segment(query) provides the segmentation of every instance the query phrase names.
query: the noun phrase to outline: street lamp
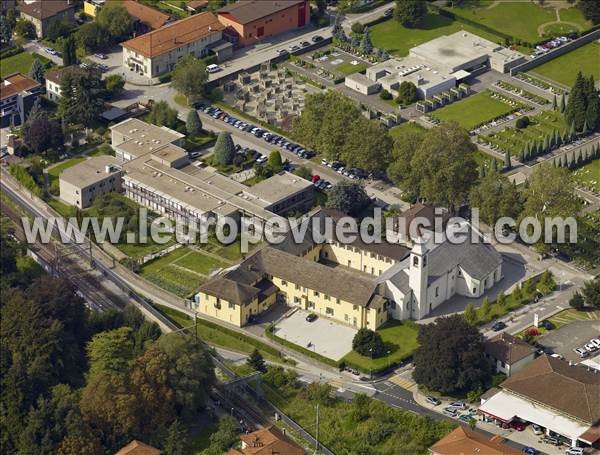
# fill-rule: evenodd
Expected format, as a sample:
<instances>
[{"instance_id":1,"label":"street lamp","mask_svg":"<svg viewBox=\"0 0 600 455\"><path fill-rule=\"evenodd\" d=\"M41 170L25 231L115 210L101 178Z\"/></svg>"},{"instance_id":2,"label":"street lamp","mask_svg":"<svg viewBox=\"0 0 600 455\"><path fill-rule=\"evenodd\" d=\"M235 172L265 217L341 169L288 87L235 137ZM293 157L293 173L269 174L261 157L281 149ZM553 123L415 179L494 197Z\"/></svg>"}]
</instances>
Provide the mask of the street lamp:
<instances>
[{"instance_id":1,"label":"street lamp","mask_svg":"<svg viewBox=\"0 0 600 455\"><path fill-rule=\"evenodd\" d=\"M389 357L391 352L389 349L387 352L387 365L388 371L390 366L390 361Z\"/></svg>"}]
</instances>

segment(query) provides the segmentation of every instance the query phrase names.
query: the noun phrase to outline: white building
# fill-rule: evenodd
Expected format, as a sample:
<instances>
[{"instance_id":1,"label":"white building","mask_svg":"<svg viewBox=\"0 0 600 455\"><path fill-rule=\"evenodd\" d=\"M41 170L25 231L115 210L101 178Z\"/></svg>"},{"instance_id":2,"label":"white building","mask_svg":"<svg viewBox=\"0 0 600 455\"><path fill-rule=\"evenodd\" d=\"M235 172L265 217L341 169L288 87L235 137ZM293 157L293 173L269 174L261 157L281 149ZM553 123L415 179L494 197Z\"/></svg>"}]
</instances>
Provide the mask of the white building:
<instances>
[{"instance_id":1,"label":"white building","mask_svg":"<svg viewBox=\"0 0 600 455\"><path fill-rule=\"evenodd\" d=\"M203 12L172 23L151 32L141 35L122 43L123 51L123 66L135 72L148 78L154 78L173 70L180 59L189 55L199 58L205 57L212 52L221 60L228 58L232 52L232 45L222 40L222 33L225 28L219 21L215 15L209 12Z\"/></svg>"},{"instance_id":2,"label":"white building","mask_svg":"<svg viewBox=\"0 0 600 455\"><path fill-rule=\"evenodd\" d=\"M530 363L536 358L536 349L531 345L520 339L513 336L506 332L502 332L495 336L486 340L484 348L486 356L494 368L495 372L504 374L508 377L517 372Z\"/></svg>"}]
</instances>

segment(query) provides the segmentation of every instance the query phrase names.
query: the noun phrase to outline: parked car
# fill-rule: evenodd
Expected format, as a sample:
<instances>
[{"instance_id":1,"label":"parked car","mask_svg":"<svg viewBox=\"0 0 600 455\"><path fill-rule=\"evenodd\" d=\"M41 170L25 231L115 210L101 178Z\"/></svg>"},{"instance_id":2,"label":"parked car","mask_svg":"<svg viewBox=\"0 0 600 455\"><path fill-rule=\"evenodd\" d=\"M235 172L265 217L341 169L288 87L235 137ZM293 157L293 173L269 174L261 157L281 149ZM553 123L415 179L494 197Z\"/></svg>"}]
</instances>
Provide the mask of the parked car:
<instances>
[{"instance_id":1,"label":"parked car","mask_svg":"<svg viewBox=\"0 0 600 455\"><path fill-rule=\"evenodd\" d=\"M263 164L267 162L268 160L267 156L263 155L259 155L261 156L255 161L259 164Z\"/></svg>"},{"instance_id":2,"label":"parked car","mask_svg":"<svg viewBox=\"0 0 600 455\"><path fill-rule=\"evenodd\" d=\"M578 447L571 447L567 449L566 448L565 453L568 455L583 455L584 453L584 448Z\"/></svg>"},{"instance_id":3,"label":"parked car","mask_svg":"<svg viewBox=\"0 0 600 455\"><path fill-rule=\"evenodd\" d=\"M221 70L221 69L218 65L214 64L211 64L207 66L206 69L208 73L215 73Z\"/></svg>"},{"instance_id":4,"label":"parked car","mask_svg":"<svg viewBox=\"0 0 600 455\"><path fill-rule=\"evenodd\" d=\"M539 435L544 434L543 428L540 426L536 424L532 424L531 427L532 430L535 435Z\"/></svg>"},{"instance_id":5,"label":"parked car","mask_svg":"<svg viewBox=\"0 0 600 455\"><path fill-rule=\"evenodd\" d=\"M288 47L288 51L291 52L293 52L298 50L301 48L297 45L291 45Z\"/></svg>"},{"instance_id":6,"label":"parked car","mask_svg":"<svg viewBox=\"0 0 600 455\"><path fill-rule=\"evenodd\" d=\"M278 56L283 56L288 55L289 52L287 50L283 49L278 49L277 48L276 53Z\"/></svg>"},{"instance_id":7,"label":"parked car","mask_svg":"<svg viewBox=\"0 0 600 455\"><path fill-rule=\"evenodd\" d=\"M49 48L44 48L44 51L49 54L52 55L57 55L57 51L52 48L47 47Z\"/></svg>"},{"instance_id":8,"label":"parked car","mask_svg":"<svg viewBox=\"0 0 600 455\"><path fill-rule=\"evenodd\" d=\"M319 35L316 35L311 38L311 41L313 41L313 43L316 43L324 39L323 38L323 37Z\"/></svg>"},{"instance_id":9,"label":"parked car","mask_svg":"<svg viewBox=\"0 0 600 455\"><path fill-rule=\"evenodd\" d=\"M106 55L102 53L95 53L94 56L99 59L106 60L108 58L107 55Z\"/></svg>"},{"instance_id":10,"label":"parked car","mask_svg":"<svg viewBox=\"0 0 600 455\"><path fill-rule=\"evenodd\" d=\"M545 443L557 446L560 445L560 441L556 438L547 436L543 438L543 442L545 442Z\"/></svg>"},{"instance_id":11,"label":"parked car","mask_svg":"<svg viewBox=\"0 0 600 455\"><path fill-rule=\"evenodd\" d=\"M450 403L448 407L453 408L460 409L464 409L467 407L465 403L460 401L458 401Z\"/></svg>"},{"instance_id":12,"label":"parked car","mask_svg":"<svg viewBox=\"0 0 600 455\"><path fill-rule=\"evenodd\" d=\"M306 47L310 46L310 43L307 41L302 41L299 43L301 47Z\"/></svg>"},{"instance_id":13,"label":"parked car","mask_svg":"<svg viewBox=\"0 0 600 455\"><path fill-rule=\"evenodd\" d=\"M453 417L457 417L458 412L457 412L456 408L447 407L445 408L444 408L442 412L447 415Z\"/></svg>"},{"instance_id":14,"label":"parked car","mask_svg":"<svg viewBox=\"0 0 600 455\"><path fill-rule=\"evenodd\" d=\"M316 314L312 313L310 313L310 314L305 317L307 318L305 318L307 322L311 322L315 321L318 317Z\"/></svg>"},{"instance_id":15,"label":"parked car","mask_svg":"<svg viewBox=\"0 0 600 455\"><path fill-rule=\"evenodd\" d=\"M507 327L506 323L502 322L503 321L498 321L492 326L492 330L497 331L495 332L500 331L506 328Z\"/></svg>"},{"instance_id":16,"label":"parked car","mask_svg":"<svg viewBox=\"0 0 600 455\"><path fill-rule=\"evenodd\" d=\"M579 347L574 349L574 352L578 354L581 358L584 358L588 356L589 354L589 352L583 348Z\"/></svg>"},{"instance_id":17,"label":"parked car","mask_svg":"<svg viewBox=\"0 0 600 455\"><path fill-rule=\"evenodd\" d=\"M536 455L540 452L538 450L532 447L523 447L522 449L522 453L526 455Z\"/></svg>"},{"instance_id":18,"label":"parked car","mask_svg":"<svg viewBox=\"0 0 600 455\"><path fill-rule=\"evenodd\" d=\"M525 430L526 426L527 425L523 422L518 420L514 420L516 421L511 422L511 428L515 429L515 430L520 432Z\"/></svg>"},{"instance_id":19,"label":"parked car","mask_svg":"<svg viewBox=\"0 0 600 455\"><path fill-rule=\"evenodd\" d=\"M474 420L472 416L468 414L464 414L459 416L459 420L468 424L473 420Z\"/></svg>"},{"instance_id":20,"label":"parked car","mask_svg":"<svg viewBox=\"0 0 600 455\"><path fill-rule=\"evenodd\" d=\"M587 343L589 344L584 345L584 347L587 351L591 353L591 352L595 352L598 348L592 343Z\"/></svg>"},{"instance_id":21,"label":"parked car","mask_svg":"<svg viewBox=\"0 0 600 455\"><path fill-rule=\"evenodd\" d=\"M441 404L441 400L433 396L427 396L426 399L427 402L435 406L437 406Z\"/></svg>"},{"instance_id":22,"label":"parked car","mask_svg":"<svg viewBox=\"0 0 600 455\"><path fill-rule=\"evenodd\" d=\"M392 15L394 11L394 9L393 8L389 8L384 11L384 17L388 17Z\"/></svg>"},{"instance_id":23,"label":"parked car","mask_svg":"<svg viewBox=\"0 0 600 455\"><path fill-rule=\"evenodd\" d=\"M600 349L600 340L596 338L592 339L590 341L591 345L592 343L595 347Z\"/></svg>"},{"instance_id":24,"label":"parked car","mask_svg":"<svg viewBox=\"0 0 600 455\"><path fill-rule=\"evenodd\" d=\"M555 328L554 324L551 321L547 319L541 322L541 326L547 330L551 330Z\"/></svg>"}]
</instances>

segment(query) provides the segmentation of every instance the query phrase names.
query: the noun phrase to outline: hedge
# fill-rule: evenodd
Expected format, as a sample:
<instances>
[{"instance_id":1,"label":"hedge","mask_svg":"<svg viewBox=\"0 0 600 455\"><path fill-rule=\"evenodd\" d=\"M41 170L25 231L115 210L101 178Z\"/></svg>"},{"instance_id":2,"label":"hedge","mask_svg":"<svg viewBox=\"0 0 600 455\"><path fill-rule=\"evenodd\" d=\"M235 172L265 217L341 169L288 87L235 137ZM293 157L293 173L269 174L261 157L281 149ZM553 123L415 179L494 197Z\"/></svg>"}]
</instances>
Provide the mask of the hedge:
<instances>
[{"instance_id":1,"label":"hedge","mask_svg":"<svg viewBox=\"0 0 600 455\"><path fill-rule=\"evenodd\" d=\"M16 46L9 49L1 53L0 54L0 59L4 59L21 53L25 50L20 46Z\"/></svg>"},{"instance_id":2,"label":"hedge","mask_svg":"<svg viewBox=\"0 0 600 455\"><path fill-rule=\"evenodd\" d=\"M11 164L9 168L10 174L15 178L25 187L38 197L42 198L42 192L40 188L35 181L31 174L23 167L15 164Z\"/></svg>"},{"instance_id":3,"label":"hedge","mask_svg":"<svg viewBox=\"0 0 600 455\"><path fill-rule=\"evenodd\" d=\"M307 356L315 359L321 362L339 369L341 362L336 361L323 356L291 342L279 337L273 333L274 324L270 324L265 331L266 336L271 339L284 346L288 347L297 351Z\"/></svg>"}]
</instances>

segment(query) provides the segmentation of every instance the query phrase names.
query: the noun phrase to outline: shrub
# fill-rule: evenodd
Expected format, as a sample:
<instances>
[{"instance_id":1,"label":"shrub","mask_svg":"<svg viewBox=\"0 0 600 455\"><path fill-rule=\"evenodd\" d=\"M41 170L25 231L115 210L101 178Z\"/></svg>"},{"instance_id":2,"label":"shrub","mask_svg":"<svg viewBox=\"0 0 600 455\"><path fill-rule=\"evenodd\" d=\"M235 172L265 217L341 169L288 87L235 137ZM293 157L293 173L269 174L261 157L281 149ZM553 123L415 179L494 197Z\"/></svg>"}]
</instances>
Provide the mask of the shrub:
<instances>
[{"instance_id":1,"label":"shrub","mask_svg":"<svg viewBox=\"0 0 600 455\"><path fill-rule=\"evenodd\" d=\"M351 29L353 33L362 34L364 30L364 25L359 22L357 22L352 25Z\"/></svg>"},{"instance_id":2,"label":"shrub","mask_svg":"<svg viewBox=\"0 0 600 455\"><path fill-rule=\"evenodd\" d=\"M385 351L385 347L380 334L370 329L362 328L354 335L352 346L355 351L361 355L375 358L381 356Z\"/></svg>"},{"instance_id":3,"label":"shrub","mask_svg":"<svg viewBox=\"0 0 600 455\"><path fill-rule=\"evenodd\" d=\"M530 120L528 116L524 116L517 119L517 120L515 125L517 129L523 129L530 125Z\"/></svg>"},{"instance_id":4,"label":"shrub","mask_svg":"<svg viewBox=\"0 0 600 455\"><path fill-rule=\"evenodd\" d=\"M391 100L393 97L391 93L385 89L383 89L380 93L380 98L384 100Z\"/></svg>"}]
</instances>

